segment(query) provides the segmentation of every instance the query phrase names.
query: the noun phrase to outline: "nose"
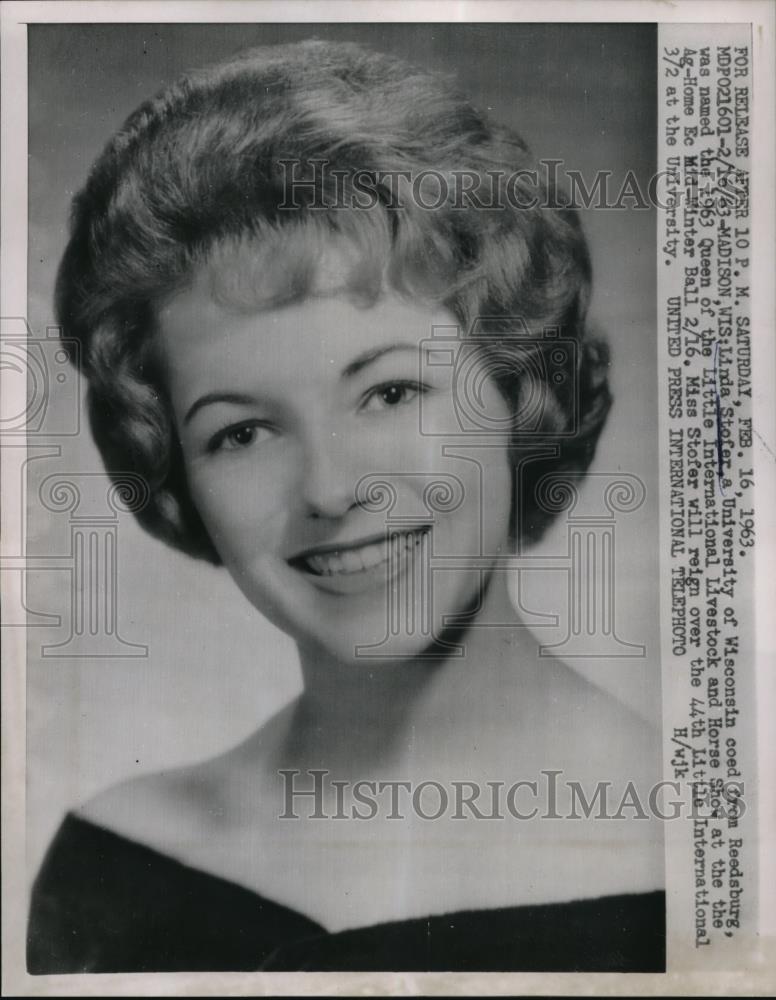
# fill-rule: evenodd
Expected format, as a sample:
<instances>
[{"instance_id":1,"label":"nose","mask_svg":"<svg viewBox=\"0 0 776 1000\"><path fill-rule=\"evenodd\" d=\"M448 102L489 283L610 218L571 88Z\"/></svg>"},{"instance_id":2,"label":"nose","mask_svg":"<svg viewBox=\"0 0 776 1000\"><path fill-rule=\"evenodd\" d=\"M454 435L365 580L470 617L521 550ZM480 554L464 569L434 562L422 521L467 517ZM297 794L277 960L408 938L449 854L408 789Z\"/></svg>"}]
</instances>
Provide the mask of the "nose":
<instances>
[{"instance_id":1,"label":"nose","mask_svg":"<svg viewBox=\"0 0 776 1000\"><path fill-rule=\"evenodd\" d=\"M357 504L355 490L358 479L357 460L350 441L336 431L325 428L310 436L303 453L301 492L306 510L310 517L331 518L341 517Z\"/></svg>"}]
</instances>

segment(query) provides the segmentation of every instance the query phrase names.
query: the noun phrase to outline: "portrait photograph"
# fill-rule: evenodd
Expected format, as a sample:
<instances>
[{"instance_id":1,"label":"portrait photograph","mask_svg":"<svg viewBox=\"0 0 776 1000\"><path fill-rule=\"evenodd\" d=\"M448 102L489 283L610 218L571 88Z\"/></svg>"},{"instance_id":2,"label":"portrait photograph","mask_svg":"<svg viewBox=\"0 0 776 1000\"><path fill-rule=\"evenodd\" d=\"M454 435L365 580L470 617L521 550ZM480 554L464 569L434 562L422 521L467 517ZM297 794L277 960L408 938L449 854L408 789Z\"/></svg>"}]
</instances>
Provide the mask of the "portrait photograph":
<instances>
[{"instance_id":1,"label":"portrait photograph","mask_svg":"<svg viewBox=\"0 0 776 1000\"><path fill-rule=\"evenodd\" d=\"M666 967L666 910L661 703L656 265L657 25L648 23L50 23L28 26L28 330L33 383L26 435L26 961L30 975L196 972L663 972Z\"/></svg>"}]
</instances>

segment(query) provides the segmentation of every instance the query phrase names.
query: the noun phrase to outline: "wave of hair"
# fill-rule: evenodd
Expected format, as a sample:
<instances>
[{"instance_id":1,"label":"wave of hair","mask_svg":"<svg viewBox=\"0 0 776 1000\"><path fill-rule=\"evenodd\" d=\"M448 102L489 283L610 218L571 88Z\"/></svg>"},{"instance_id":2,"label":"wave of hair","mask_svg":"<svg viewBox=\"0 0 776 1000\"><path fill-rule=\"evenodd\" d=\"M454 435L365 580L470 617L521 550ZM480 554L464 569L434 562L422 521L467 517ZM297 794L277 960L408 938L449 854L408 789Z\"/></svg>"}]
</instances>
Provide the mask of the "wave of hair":
<instances>
[{"instance_id":1,"label":"wave of hair","mask_svg":"<svg viewBox=\"0 0 776 1000\"><path fill-rule=\"evenodd\" d=\"M155 311L160 300L188 284L199 268L210 267L218 294L256 309L304 298L313 283L321 248L332 239L357 249L347 289L369 305L388 285L398 293L446 305L467 331L478 316L519 316L538 337L548 326L577 341L578 368L576 400L552 392L543 416L548 436L576 424L575 436L558 442L554 466L579 471L588 466L609 407L605 351L587 335L585 324L591 277L587 247L576 214L528 172L535 166L521 137L492 122L455 91L449 80L352 43L307 42L252 50L233 60L190 74L135 111L108 144L73 203L70 238L58 274L55 304L64 336L81 342L81 365L88 378L91 427L110 475L133 471L148 479L152 500L137 516L150 532L189 554L219 561L188 493L179 441L154 350ZM383 178L403 172L414 178L431 169L450 179L448 199L431 212L409 197L396 204L396 192ZM454 203L455 177L460 170L497 180L498 211ZM550 517L533 504L530 481L521 485L520 535L525 541L538 538ZM357 193L356 176L371 178L378 200L369 210L319 207ZM299 208L286 210L289 161L313 184L299 190ZM251 249L249 269L218 267L221 259ZM503 188L511 176L512 200ZM322 160L330 169L315 172Z\"/></svg>"}]
</instances>

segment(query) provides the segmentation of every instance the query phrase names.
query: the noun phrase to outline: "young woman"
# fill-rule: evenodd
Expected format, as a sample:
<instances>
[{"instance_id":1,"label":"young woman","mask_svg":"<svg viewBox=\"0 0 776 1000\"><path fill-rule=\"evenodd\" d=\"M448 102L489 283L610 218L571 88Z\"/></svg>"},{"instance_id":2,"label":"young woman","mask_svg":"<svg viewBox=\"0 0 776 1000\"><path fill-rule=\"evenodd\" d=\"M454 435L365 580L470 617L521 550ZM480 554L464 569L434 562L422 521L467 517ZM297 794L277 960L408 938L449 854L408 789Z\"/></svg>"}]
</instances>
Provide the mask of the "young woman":
<instances>
[{"instance_id":1,"label":"young woman","mask_svg":"<svg viewBox=\"0 0 776 1000\"><path fill-rule=\"evenodd\" d=\"M552 515L541 502L540 478L550 470L585 471L609 408L605 354L585 330L591 269L576 215L541 180L521 139L491 121L434 76L354 45L310 43L256 50L186 78L137 110L106 148L74 203L71 237L59 273L56 304L64 334L80 343L94 434L110 474L139 473L148 483L150 500L137 514L148 531L190 555L223 565L249 603L296 639L305 684L302 695L239 746L204 764L144 777L110 789L66 818L35 881L29 931L31 972L293 969L657 970L664 967L662 840L647 812L579 808L606 784L616 809L626 790L643 805L659 776L659 743L649 726L559 661L542 658L509 597L510 554L539 536ZM562 366L556 337L573 346Z\"/></svg>"}]
</instances>

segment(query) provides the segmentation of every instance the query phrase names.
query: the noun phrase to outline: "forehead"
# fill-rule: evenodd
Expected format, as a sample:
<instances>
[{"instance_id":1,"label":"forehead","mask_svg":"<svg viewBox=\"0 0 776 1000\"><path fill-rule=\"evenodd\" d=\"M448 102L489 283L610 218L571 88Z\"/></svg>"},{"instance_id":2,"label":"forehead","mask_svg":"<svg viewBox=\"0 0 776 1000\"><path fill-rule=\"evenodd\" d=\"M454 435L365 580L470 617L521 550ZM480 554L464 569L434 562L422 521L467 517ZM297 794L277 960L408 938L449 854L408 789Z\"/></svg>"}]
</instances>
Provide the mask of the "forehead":
<instances>
[{"instance_id":1,"label":"forehead","mask_svg":"<svg viewBox=\"0 0 776 1000\"><path fill-rule=\"evenodd\" d=\"M262 379L287 378L301 380L330 371L337 374L356 356L366 350L395 343L409 344L422 348L436 326L450 327L456 322L446 309L405 299L387 291L371 305L360 304L337 283L340 273L333 262L323 272L314 292L297 302L270 309L245 308L230 303L214 289L207 270L200 273L191 285L168 298L157 311L157 326L162 355L170 376L201 379L217 375L247 376L250 371L260 373Z\"/></svg>"}]
</instances>

